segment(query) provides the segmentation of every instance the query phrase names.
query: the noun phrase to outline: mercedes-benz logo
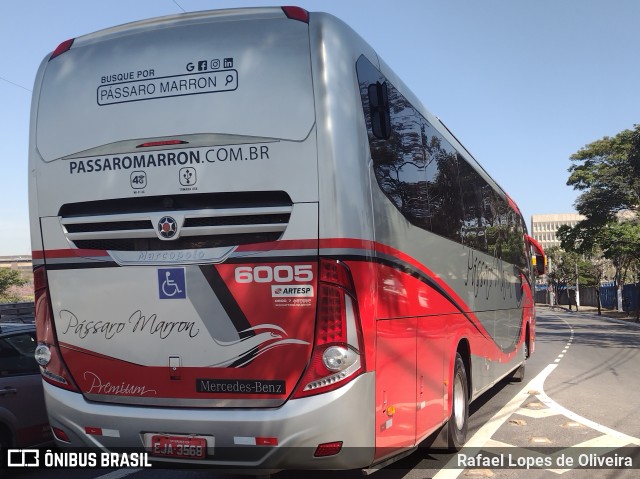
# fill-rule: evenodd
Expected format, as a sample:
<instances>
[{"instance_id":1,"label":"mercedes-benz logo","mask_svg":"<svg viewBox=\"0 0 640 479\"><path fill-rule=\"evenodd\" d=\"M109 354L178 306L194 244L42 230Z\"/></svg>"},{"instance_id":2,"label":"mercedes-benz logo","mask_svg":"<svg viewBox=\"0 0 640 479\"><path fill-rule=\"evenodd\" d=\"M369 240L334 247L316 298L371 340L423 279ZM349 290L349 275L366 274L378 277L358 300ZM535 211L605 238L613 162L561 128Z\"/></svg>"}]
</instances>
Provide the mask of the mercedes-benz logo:
<instances>
[{"instance_id":1,"label":"mercedes-benz logo","mask_svg":"<svg viewBox=\"0 0 640 479\"><path fill-rule=\"evenodd\" d=\"M175 237L177 233L177 223L175 219L169 216L164 216L159 220L158 225L158 232L161 237L166 239L170 239Z\"/></svg>"}]
</instances>

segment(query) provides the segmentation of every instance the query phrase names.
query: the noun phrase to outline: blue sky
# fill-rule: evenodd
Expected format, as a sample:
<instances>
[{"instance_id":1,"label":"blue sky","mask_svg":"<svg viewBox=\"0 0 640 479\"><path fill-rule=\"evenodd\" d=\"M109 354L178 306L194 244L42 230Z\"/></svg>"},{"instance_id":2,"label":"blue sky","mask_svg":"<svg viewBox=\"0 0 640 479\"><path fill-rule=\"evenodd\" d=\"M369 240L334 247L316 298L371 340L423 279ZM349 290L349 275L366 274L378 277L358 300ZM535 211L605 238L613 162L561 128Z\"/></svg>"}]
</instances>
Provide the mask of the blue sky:
<instances>
[{"instance_id":1,"label":"blue sky","mask_svg":"<svg viewBox=\"0 0 640 479\"><path fill-rule=\"evenodd\" d=\"M340 17L368 41L432 112L441 118L487 170L518 203L529 225L531 214L571 212L577 194L566 185L570 155L588 143L640 123L639 65L637 31L640 18L640 1L634 0L323 0L299 0L293 3L313 11L325 11ZM0 43L3 47L0 80L0 215L3 227L0 236L0 255L30 254L27 184L28 129L32 86L39 62L63 40L122 23L185 11L276 4L272 1L162 0L23 0L0 3Z\"/></svg>"}]
</instances>

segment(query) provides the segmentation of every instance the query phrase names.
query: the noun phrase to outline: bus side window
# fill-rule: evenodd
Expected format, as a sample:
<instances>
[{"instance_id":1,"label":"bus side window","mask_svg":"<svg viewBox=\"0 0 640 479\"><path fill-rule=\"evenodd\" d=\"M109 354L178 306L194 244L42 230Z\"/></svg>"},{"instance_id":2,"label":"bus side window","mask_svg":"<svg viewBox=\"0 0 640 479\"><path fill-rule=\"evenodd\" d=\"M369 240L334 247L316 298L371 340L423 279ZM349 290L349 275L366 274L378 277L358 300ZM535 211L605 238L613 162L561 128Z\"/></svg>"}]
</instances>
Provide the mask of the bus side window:
<instances>
[{"instance_id":1,"label":"bus side window","mask_svg":"<svg viewBox=\"0 0 640 479\"><path fill-rule=\"evenodd\" d=\"M433 163L427 170L427 185L431 218L432 232L446 238L461 243L462 239L461 235L464 219L458 160L456 150L437 131L433 130L433 134L429 138L429 150Z\"/></svg>"},{"instance_id":2,"label":"bus side window","mask_svg":"<svg viewBox=\"0 0 640 479\"><path fill-rule=\"evenodd\" d=\"M391 126L389 104L387 82L382 83L378 82L369 85L368 92L372 130L374 136L380 139L389 139L391 132Z\"/></svg>"},{"instance_id":3,"label":"bus side window","mask_svg":"<svg viewBox=\"0 0 640 479\"><path fill-rule=\"evenodd\" d=\"M358 61L357 67L363 111L367 127L374 173L380 189L407 220L422 229L429 230L430 226L425 169L428 157L424 119L420 114L409 102L363 55Z\"/></svg>"},{"instance_id":4,"label":"bus side window","mask_svg":"<svg viewBox=\"0 0 640 479\"><path fill-rule=\"evenodd\" d=\"M498 259L507 259L503 251L507 248L508 228L508 206L505 200L495 191L491 190L488 194L486 199L487 205L485 209L485 221L487 225L486 232L487 252Z\"/></svg>"},{"instance_id":5,"label":"bus side window","mask_svg":"<svg viewBox=\"0 0 640 479\"><path fill-rule=\"evenodd\" d=\"M486 252L488 248L486 243L483 204L483 187L487 185L484 180L470 164L465 159L459 152L457 156L458 160L464 218L462 236L462 240L465 245Z\"/></svg>"}]
</instances>

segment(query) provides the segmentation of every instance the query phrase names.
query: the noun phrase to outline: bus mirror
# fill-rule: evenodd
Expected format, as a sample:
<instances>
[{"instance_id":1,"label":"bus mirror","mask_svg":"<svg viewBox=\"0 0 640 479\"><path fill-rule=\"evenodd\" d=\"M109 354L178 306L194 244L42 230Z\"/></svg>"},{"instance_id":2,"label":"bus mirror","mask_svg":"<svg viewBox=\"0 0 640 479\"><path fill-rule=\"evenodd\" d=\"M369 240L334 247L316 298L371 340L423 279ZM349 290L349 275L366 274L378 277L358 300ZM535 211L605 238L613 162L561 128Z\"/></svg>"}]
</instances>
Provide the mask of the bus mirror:
<instances>
[{"instance_id":1,"label":"bus mirror","mask_svg":"<svg viewBox=\"0 0 640 479\"><path fill-rule=\"evenodd\" d=\"M541 255L537 254L534 256L534 260L535 270L537 275L544 275L546 270L546 259L544 255Z\"/></svg>"},{"instance_id":2,"label":"bus mirror","mask_svg":"<svg viewBox=\"0 0 640 479\"><path fill-rule=\"evenodd\" d=\"M543 249L539 242L535 239L529 235L525 234L525 241L529 244L533 251L532 250L533 255L531 259L532 265L536 274L541 275L545 274L546 268L546 257Z\"/></svg>"},{"instance_id":3,"label":"bus mirror","mask_svg":"<svg viewBox=\"0 0 640 479\"><path fill-rule=\"evenodd\" d=\"M377 83L369 85L368 92L372 130L375 137L382 139L388 139L391 133L390 114L388 96L387 83L375 82Z\"/></svg>"}]
</instances>

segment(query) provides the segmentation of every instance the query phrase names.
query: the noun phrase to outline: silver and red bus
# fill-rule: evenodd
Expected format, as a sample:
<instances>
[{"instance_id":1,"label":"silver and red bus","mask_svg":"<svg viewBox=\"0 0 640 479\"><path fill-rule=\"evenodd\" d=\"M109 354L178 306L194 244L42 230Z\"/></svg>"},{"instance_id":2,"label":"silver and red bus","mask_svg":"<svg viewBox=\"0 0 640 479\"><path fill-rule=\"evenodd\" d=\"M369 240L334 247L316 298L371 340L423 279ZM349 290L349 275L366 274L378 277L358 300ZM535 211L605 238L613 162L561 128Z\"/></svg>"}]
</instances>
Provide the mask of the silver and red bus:
<instances>
[{"instance_id":1,"label":"silver and red bus","mask_svg":"<svg viewBox=\"0 0 640 479\"><path fill-rule=\"evenodd\" d=\"M126 24L66 41L42 61L34 86L29 157L31 233L35 275L38 352L50 422L59 446L146 449L155 460L232 468L366 468L403 455L440 430L450 448L461 448L466 438L469 403L510 373L520 373L535 344L531 241L519 209L445 126L428 111L367 43L336 17L292 7L190 13Z\"/></svg>"}]
</instances>

